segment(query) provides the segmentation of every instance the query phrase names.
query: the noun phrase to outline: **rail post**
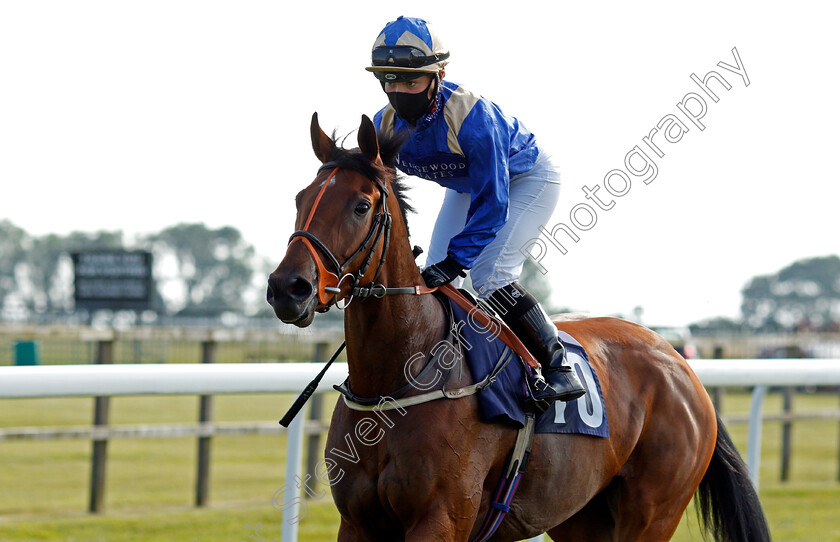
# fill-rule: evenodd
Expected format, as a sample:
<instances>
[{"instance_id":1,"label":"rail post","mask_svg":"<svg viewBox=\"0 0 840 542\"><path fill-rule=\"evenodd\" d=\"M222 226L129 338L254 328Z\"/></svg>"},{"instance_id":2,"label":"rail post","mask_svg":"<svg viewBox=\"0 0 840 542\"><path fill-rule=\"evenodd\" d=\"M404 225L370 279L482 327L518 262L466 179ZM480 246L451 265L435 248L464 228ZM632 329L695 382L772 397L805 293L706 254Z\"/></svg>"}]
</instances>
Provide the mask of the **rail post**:
<instances>
[{"instance_id":1,"label":"rail post","mask_svg":"<svg viewBox=\"0 0 840 542\"><path fill-rule=\"evenodd\" d=\"M203 507L207 505L209 492L210 458L212 437L208 435L198 436L196 489L195 496L195 507ZM199 422L203 425L213 421L213 395L201 395L199 399ZM201 342L202 363L216 363L217 343L211 339Z\"/></svg>"},{"instance_id":2,"label":"rail post","mask_svg":"<svg viewBox=\"0 0 840 542\"><path fill-rule=\"evenodd\" d=\"M760 461L761 456L762 420L763 405L767 392L767 386L760 385L755 387L752 393L748 431L747 458L747 464L750 477L754 487L757 491L759 487Z\"/></svg>"},{"instance_id":3,"label":"rail post","mask_svg":"<svg viewBox=\"0 0 840 542\"><path fill-rule=\"evenodd\" d=\"M712 388L712 397L713 404L718 415L722 415L723 413L726 389L720 385L716 387ZM724 359L724 350L722 346L716 345L713 351L713 359Z\"/></svg>"},{"instance_id":4,"label":"rail post","mask_svg":"<svg viewBox=\"0 0 840 542\"><path fill-rule=\"evenodd\" d=\"M91 475L89 503L89 513L101 513L104 503L106 473L107 445L108 441L107 437L100 439L94 439L92 444ZM109 423L109 416L110 396L97 396L94 400L94 416L93 425L97 427L106 427ZM113 340L101 340L97 342L95 364L111 364L113 360Z\"/></svg>"},{"instance_id":5,"label":"rail post","mask_svg":"<svg viewBox=\"0 0 840 542\"><path fill-rule=\"evenodd\" d=\"M293 491L297 488L296 495L300 495L300 490L302 462L302 454L304 435L304 416L300 413L289 425L287 433L287 447L286 468L284 488ZM293 504L283 508L283 522L281 536L281 542L298 542L298 522L305 510L301 510L302 500L296 498Z\"/></svg>"},{"instance_id":6,"label":"rail post","mask_svg":"<svg viewBox=\"0 0 840 542\"><path fill-rule=\"evenodd\" d=\"M780 481L788 481L789 476L791 453L792 414L793 410L793 395L794 389L786 386L783 390L783 411L785 418L782 424L782 429Z\"/></svg>"}]
</instances>

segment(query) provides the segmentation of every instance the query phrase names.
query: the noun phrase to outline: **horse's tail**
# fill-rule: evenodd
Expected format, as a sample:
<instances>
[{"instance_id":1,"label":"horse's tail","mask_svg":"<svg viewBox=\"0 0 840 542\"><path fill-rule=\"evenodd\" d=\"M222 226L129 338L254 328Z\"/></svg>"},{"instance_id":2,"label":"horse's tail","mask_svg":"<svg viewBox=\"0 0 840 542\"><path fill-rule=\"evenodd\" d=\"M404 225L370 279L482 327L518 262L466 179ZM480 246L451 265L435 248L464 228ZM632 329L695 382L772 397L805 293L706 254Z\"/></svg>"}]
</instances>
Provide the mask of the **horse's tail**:
<instances>
[{"instance_id":1,"label":"horse's tail","mask_svg":"<svg viewBox=\"0 0 840 542\"><path fill-rule=\"evenodd\" d=\"M771 540L768 526L757 493L749 478L747 468L724 427L722 420L718 415L716 446L709 466L697 490L698 508L698 515L706 533L711 531L718 542L762 542Z\"/></svg>"}]
</instances>

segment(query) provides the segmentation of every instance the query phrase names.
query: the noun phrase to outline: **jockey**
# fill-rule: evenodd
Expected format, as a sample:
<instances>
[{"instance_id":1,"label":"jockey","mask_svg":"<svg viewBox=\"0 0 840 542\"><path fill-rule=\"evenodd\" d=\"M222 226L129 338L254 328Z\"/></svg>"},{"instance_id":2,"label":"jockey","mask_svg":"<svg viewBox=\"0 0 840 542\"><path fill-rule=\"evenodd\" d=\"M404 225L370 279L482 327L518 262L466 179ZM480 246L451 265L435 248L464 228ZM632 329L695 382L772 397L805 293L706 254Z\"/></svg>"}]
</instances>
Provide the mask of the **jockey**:
<instances>
[{"instance_id":1,"label":"jockey","mask_svg":"<svg viewBox=\"0 0 840 542\"><path fill-rule=\"evenodd\" d=\"M433 232L423 277L428 287L437 287L456 280L459 285L466 269L470 271L473 286L480 298L490 303L539 361L550 382L537 369L529 381L536 401L573 400L585 393L576 374L565 361L565 355L555 327L537 300L518 283L526 254L519 250L538 234L537 228L548 221L557 203L560 188L559 177L547 153L538 146L534 137L517 118L505 115L494 103L444 78L449 54L425 20L401 16L385 26L373 45L370 66L365 69L377 76L390 104L375 114L374 124L383 135L407 130L410 134L397 159L397 167L406 174L437 182L447 189Z\"/></svg>"}]
</instances>

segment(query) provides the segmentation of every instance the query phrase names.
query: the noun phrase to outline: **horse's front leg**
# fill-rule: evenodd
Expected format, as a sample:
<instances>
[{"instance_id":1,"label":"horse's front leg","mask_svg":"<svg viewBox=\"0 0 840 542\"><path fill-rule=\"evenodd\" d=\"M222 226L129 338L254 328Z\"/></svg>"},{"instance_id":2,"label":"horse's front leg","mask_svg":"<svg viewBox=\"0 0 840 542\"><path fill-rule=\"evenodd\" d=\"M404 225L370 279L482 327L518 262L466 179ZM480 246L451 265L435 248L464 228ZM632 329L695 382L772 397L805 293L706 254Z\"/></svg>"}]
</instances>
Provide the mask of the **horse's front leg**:
<instances>
[{"instance_id":1,"label":"horse's front leg","mask_svg":"<svg viewBox=\"0 0 840 542\"><path fill-rule=\"evenodd\" d=\"M442 507L430 510L410 527L406 530L405 542L468 542L470 533L476 519L474 512L466 510L457 510L450 507L446 508Z\"/></svg>"},{"instance_id":2,"label":"horse's front leg","mask_svg":"<svg viewBox=\"0 0 840 542\"><path fill-rule=\"evenodd\" d=\"M359 533L356 528L342 518L340 524L337 537L337 542L366 542L368 539Z\"/></svg>"}]
</instances>

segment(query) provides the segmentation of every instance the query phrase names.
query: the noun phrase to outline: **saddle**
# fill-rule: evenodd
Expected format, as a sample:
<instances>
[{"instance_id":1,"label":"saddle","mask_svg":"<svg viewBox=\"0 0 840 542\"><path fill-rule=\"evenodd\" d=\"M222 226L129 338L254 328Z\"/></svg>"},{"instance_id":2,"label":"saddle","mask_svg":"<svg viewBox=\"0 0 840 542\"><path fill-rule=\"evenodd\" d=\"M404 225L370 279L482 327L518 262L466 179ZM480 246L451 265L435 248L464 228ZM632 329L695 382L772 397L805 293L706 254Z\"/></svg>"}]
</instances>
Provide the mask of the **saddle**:
<instances>
[{"instance_id":1,"label":"saddle","mask_svg":"<svg viewBox=\"0 0 840 542\"><path fill-rule=\"evenodd\" d=\"M544 412L529 402L530 388L526 383L527 371L533 366L526 361L534 358L504 323L487 311L482 311L470 294L451 287L439 289L446 295L444 301L452 303L451 310L452 327L456 330L457 339L464 343L465 358L475 380L481 381L491 377L493 384L482 387L479 394L479 404L483 421L490 423L503 423L521 427L527 422L527 413L534 412L536 420L535 433L572 433L603 437L609 437L608 421L599 379L583 346L568 333L558 330L558 338L566 349L567 362L577 373L587 392L583 397L569 402L553 402ZM507 356L513 351L523 361L511 363ZM481 324L481 313L487 317L486 326ZM520 354L518 350L525 350L526 354Z\"/></svg>"}]
</instances>

